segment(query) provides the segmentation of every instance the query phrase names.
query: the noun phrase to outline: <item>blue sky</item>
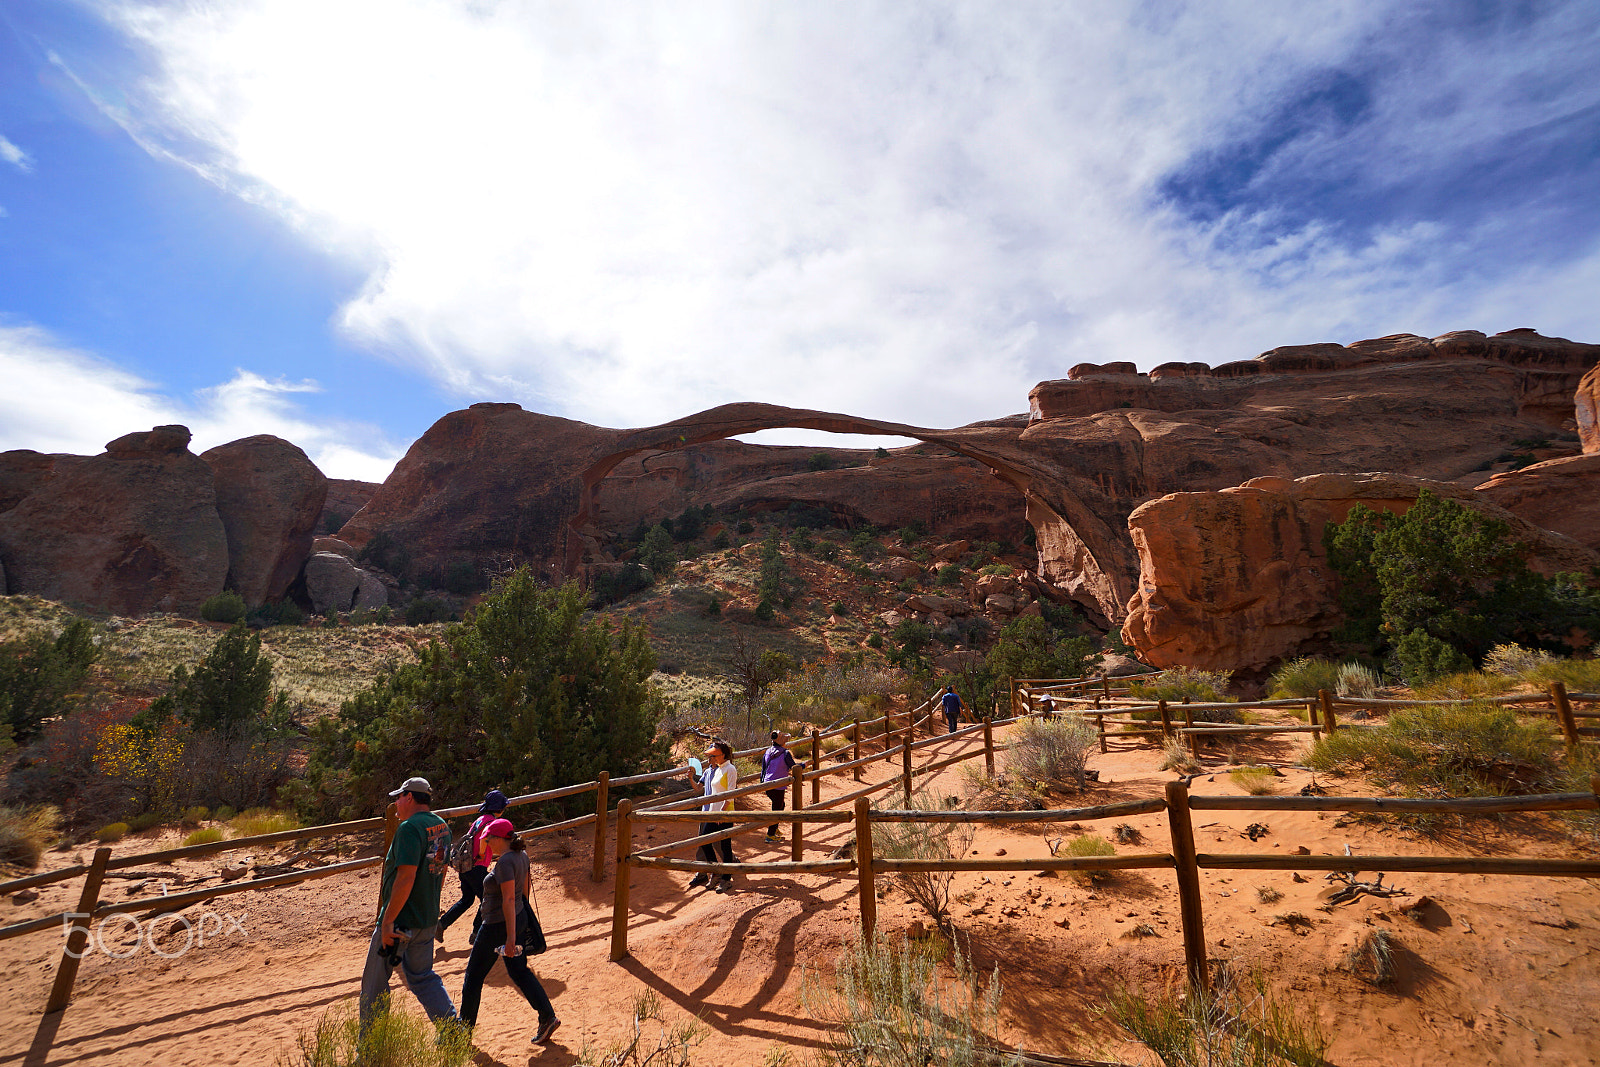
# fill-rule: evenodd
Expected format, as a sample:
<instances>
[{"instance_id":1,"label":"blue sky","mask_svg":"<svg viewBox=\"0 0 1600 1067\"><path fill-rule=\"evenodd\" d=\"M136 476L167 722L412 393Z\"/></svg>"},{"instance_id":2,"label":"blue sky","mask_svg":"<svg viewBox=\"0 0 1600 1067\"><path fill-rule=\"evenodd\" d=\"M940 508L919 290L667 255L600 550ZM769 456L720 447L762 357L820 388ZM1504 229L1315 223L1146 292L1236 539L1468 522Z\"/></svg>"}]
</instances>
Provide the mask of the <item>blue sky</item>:
<instances>
[{"instance_id":1,"label":"blue sky","mask_svg":"<svg viewBox=\"0 0 1600 1067\"><path fill-rule=\"evenodd\" d=\"M93 453L119 434L174 420L193 427L196 448L272 432L301 444L329 475L377 480L437 416L478 400L514 400L531 409L612 426L648 425L731 400L763 400L943 427L1025 410L1027 389L1081 361L1239 360L1276 345L1520 326L1600 342L1600 5L1585 3L842 4L445 2L441 0L233 0L208 4L7 0L0 10L0 448Z\"/></svg>"}]
</instances>

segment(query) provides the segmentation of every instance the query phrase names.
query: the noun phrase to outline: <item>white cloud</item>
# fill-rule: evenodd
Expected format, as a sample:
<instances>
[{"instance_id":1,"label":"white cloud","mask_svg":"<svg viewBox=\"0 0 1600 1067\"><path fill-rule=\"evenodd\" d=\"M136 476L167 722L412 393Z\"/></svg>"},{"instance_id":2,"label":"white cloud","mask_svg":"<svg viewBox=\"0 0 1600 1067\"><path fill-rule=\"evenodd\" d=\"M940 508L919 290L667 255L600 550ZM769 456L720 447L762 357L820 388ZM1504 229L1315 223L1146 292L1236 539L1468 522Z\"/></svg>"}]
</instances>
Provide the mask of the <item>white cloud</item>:
<instances>
[{"instance_id":1,"label":"white cloud","mask_svg":"<svg viewBox=\"0 0 1600 1067\"><path fill-rule=\"evenodd\" d=\"M32 159L29 154L8 139L4 135L0 135L0 160L10 164L25 172L32 171Z\"/></svg>"},{"instance_id":2,"label":"white cloud","mask_svg":"<svg viewBox=\"0 0 1600 1067\"><path fill-rule=\"evenodd\" d=\"M316 383L273 381L240 369L230 380L203 390L187 401L161 394L159 387L88 353L64 347L34 326L0 326L0 380L7 383L6 419L0 426L0 450L21 449L89 455L102 453L106 443L127 433L173 423L187 425L194 435L189 448L196 453L245 436L273 434L300 446L328 476L382 482L401 454L375 428L356 423L317 421L295 406L293 395L319 391Z\"/></svg>"},{"instance_id":3,"label":"white cloud","mask_svg":"<svg viewBox=\"0 0 1600 1067\"><path fill-rule=\"evenodd\" d=\"M1530 27L1476 39L1408 40L1408 5L1231 3L1154 9L1120 20L1083 6L471 4L429 0L280 0L212 6L126 4L117 16L161 64L125 121L219 180L292 219L310 239L377 267L340 319L355 342L416 365L462 399L516 399L531 408L614 425L644 425L731 400L757 399L942 426L1023 410L1027 388L1084 360L1238 359L1283 343L1528 324L1482 314L1573 289L1560 259L1499 274L1480 258L1517 219L1490 219L1461 231L1407 218L1352 235L1328 219L1288 222L1265 206L1202 224L1159 202L1160 181L1186 162L1253 130L1318 72L1358 64L1374 99L1360 137L1309 136L1269 168L1326 168L1398 187L1494 140L1588 107L1595 97L1575 4ZM1592 336L1600 321L1565 304L1552 312Z\"/></svg>"}]
</instances>

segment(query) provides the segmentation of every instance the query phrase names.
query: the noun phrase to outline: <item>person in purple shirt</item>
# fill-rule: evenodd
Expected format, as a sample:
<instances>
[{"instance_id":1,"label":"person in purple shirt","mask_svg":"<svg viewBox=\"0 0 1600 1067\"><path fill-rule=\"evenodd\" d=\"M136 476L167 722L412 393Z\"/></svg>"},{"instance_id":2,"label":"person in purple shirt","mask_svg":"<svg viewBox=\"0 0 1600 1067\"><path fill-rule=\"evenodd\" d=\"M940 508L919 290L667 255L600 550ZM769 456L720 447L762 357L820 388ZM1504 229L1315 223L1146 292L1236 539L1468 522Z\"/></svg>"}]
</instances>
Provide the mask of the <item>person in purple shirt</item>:
<instances>
[{"instance_id":1,"label":"person in purple shirt","mask_svg":"<svg viewBox=\"0 0 1600 1067\"><path fill-rule=\"evenodd\" d=\"M773 731L770 736L772 744L762 755L762 782L767 783L782 783L766 792L774 811L785 810L785 800L791 770L796 764L796 760L786 746L789 735L781 731ZM780 839L780 824L773 823L766 836L767 843L777 843Z\"/></svg>"}]
</instances>

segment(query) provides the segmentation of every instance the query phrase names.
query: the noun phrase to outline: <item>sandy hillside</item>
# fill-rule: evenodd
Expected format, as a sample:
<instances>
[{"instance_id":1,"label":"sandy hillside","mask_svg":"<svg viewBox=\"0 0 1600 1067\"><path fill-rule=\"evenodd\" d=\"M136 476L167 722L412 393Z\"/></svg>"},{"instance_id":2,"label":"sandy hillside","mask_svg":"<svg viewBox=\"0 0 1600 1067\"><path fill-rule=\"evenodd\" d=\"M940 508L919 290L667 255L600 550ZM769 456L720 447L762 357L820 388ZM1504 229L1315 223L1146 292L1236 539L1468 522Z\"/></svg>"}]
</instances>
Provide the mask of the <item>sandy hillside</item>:
<instances>
[{"instance_id":1,"label":"sandy hillside","mask_svg":"<svg viewBox=\"0 0 1600 1067\"><path fill-rule=\"evenodd\" d=\"M1319 875L1202 873L1210 955L1265 970L1276 990L1313 1010L1334 1040L1327 1059L1340 1066L1446 1064L1590 1064L1600 1057L1600 1023L1589 1007L1600 992L1600 888L1580 880L1432 875L1390 877L1410 894L1319 909L1329 885ZM603 1047L628 1029L633 996L654 989L673 1017L700 1015L712 1031L694 1059L710 1066L760 1063L774 1045L792 1046L802 1062L825 1032L798 1004L803 971L825 971L857 923L854 877L750 878L729 896L686 890L687 875L650 870L635 872L629 961L608 963L612 880L590 882L588 843L579 837L535 839L536 893L552 950L536 966L565 1024L546 1050L528 1045L535 1019L499 970L490 978L477 1036L481 1065L573 1064L586 1042ZM0 943L0 1064L272 1064L322 1012L352 1003L378 891L376 874L365 873L222 898L211 909L237 919L184 955L166 960L144 948L122 961L96 953L85 959L71 1008L46 1020L41 1013L64 938L56 930ZM1173 877L1161 871L1122 873L1096 886L1034 875L958 875L956 921L984 972L999 964L1006 985L1004 1040L1041 1052L1154 1064L1094 1010L1106 991L1121 983L1153 991L1182 975L1182 953ZM1553 821L1481 826L1440 842L1410 838L1334 815L1196 812L1200 850L1377 854L1587 855ZM1102 779L1085 804L1156 796L1171 777L1148 746L1094 757ZM1402 945L1398 983L1381 991L1344 970L1344 955L1361 935L1374 928L1392 932ZM1047 830L983 831L972 843L976 855L1046 856L1046 838L1078 832L1058 825ZM36 903L4 906L8 922L74 907L78 881L49 886ZM465 921L453 929L436 965L455 999L467 956ZM1170 851L1164 813L1128 820L1143 840L1118 851ZM903 894L890 889L879 908L885 930L905 929L923 918ZM817 859L846 839L843 827L817 836L806 855ZM1226 773L1194 780L1196 793L1237 793ZM780 857L758 837L738 846L740 858ZM118 844L121 850L147 851L173 842L141 836ZM937 775L937 791L959 794L960 774L953 768ZM1311 779L1304 771L1287 770L1280 791L1295 792ZM690 832L677 825L636 839L651 844ZM1255 750L1292 763L1293 745L1275 744ZM133 940L113 927L109 947L125 953ZM933 760L971 742L951 742L920 755ZM1433 902L1412 917L1401 911L1424 894ZM1353 782L1322 782L1334 792L1363 793ZM133 883L115 879L106 895L115 900ZM1298 911L1310 924L1273 922ZM1265 905L1258 886L1283 894ZM52 853L51 865L72 861L72 854ZM1127 936L1143 924L1157 936Z\"/></svg>"}]
</instances>

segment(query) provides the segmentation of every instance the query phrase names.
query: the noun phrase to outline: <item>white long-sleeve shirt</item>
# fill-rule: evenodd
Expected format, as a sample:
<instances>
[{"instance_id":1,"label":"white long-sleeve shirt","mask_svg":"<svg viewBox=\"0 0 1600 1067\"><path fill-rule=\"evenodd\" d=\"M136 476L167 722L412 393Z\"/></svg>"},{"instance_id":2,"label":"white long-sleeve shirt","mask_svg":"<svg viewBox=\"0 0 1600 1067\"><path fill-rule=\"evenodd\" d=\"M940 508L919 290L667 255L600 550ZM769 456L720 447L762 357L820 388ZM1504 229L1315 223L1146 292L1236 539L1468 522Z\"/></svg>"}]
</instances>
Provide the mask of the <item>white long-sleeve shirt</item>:
<instances>
[{"instance_id":1,"label":"white long-sleeve shirt","mask_svg":"<svg viewBox=\"0 0 1600 1067\"><path fill-rule=\"evenodd\" d=\"M736 787L738 779L737 771L732 762L728 761L719 766L708 763L701 776L705 796L709 797L732 790ZM727 803L724 799L703 804L702 811L723 811Z\"/></svg>"}]
</instances>

